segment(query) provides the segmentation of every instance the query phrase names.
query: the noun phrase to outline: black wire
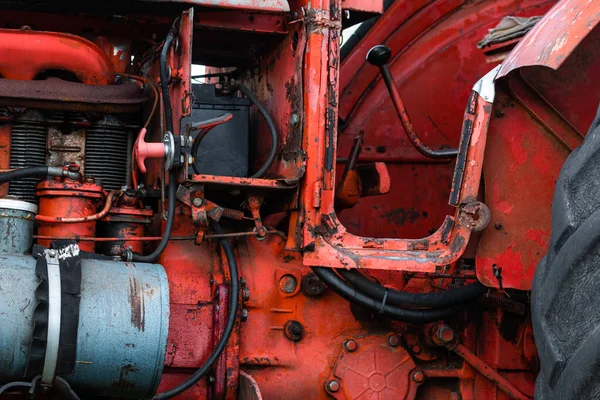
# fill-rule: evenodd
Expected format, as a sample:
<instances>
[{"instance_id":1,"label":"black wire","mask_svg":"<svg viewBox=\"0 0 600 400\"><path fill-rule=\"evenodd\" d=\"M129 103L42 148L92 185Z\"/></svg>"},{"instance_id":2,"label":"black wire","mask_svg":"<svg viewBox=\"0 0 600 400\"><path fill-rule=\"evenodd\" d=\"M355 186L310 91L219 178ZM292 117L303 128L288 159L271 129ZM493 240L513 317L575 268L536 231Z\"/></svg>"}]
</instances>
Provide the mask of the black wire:
<instances>
[{"instance_id":1,"label":"black wire","mask_svg":"<svg viewBox=\"0 0 600 400\"><path fill-rule=\"evenodd\" d=\"M339 295L349 301L395 320L409 322L432 322L442 320L451 316L465 308L463 304L450 306L445 308L417 310L418 309L406 309L386 304L382 304L382 301L377 301L357 290L349 285L345 282L329 268L321 267L312 267L312 269L318 277Z\"/></svg>"},{"instance_id":2,"label":"black wire","mask_svg":"<svg viewBox=\"0 0 600 400\"><path fill-rule=\"evenodd\" d=\"M445 307L466 302L482 295L486 292L487 288L479 282L474 283L458 288L442 292L428 293L411 293L398 291L394 289L384 287L377 283L372 281L356 270L350 270L340 269L338 272L345 280L357 289L365 294L378 300L383 298L387 293L389 303L399 306L424 307L439 308Z\"/></svg>"},{"instance_id":3,"label":"black wire","mask_svg":"<svg viewBox=\"0 0 600 400\"><path fill-rule=\"evenodd\" d=\"M165 392L157 394L152 398L155 400L160 400L169 399L179 395L193 386L210 370L225 348L233 330L236 319L238 305L239 289L237 264L235 258L232 246L226 238L221 238L220 243L227 259L230 275L229 306L226 325L223 333L217 345L205 363L187 380L176 387ZM223 231L218 223L211 219L211 226L217 234L222 234Z\"/></svg>"},{"instance_id":4,"label":"black wire","mask_svg":"<svg viewBox=\"0 0 600 400\"><path fill-rule=\"evenodd\" d=\"M243 85L239 84L235 87L247 96L247 98L256 106L268 125L271 135L271 148L266 161L258 171L251 176L251 178L260 178L264 176L275 160L278 148L278 133L274 122L267 109L263 106L250 89Z\"/></svg>"},{"instance_id":5,"label":"black wire","mask_svg":"<svg viewBox=\"0 0 600 400\"><path fill-rule=\"evenodd\" d=\"M8 389L20 387L25 388L30 388L32 387L32 383L30 382L16 381L15 382L11 382L4 385L0 387L0 394L4 393Z\"/></svg>"},{"instance_id":6,"label":"black wire","mask_svg":"<svg viewBox=\"0 0 600 400\"><path fill-rule=\"evenodd\" d=\"M157 247L151 254L143 256L143 255L132 254L132 261L141 262L155 262L160 256L168 244L171 235L174 222L176 199L177 171L174 167L170 170L169 176L167 220L163 236ZM177 33L176 25L174 22L168 33L162 48L159 61L160 67L160 75L161 87L165 117L168 131L173 133L173 119L170 95L169 92L169 74L167 68L167 56L173 41Z\"/></svg>"},{"instance_id":7,"label":"black wire","mask_svg":"<svg viewBox=\"0 0 600 400\"><path fill-rule=\"evenodd\" d=\"M48 166L36 166L30 167L22 168L0 173L0 184L16 180L27 178L48 176Z\"/></svg>"}]
</instances>

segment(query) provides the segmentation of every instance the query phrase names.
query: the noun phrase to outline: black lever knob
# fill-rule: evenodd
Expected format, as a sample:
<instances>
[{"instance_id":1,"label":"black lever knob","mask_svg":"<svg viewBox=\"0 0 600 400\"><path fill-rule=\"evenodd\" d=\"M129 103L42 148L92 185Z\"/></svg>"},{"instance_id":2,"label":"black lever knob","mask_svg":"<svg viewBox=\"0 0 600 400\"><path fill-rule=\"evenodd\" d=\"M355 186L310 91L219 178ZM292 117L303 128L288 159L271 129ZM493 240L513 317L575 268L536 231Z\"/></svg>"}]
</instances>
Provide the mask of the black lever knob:
<instances>
[{"instance_id":1,"label":"black lever knob","mask_svg":"<svg viewBox=\"0 0 600 400\"><path fill-rule=\"evenodd\" d=\"M391 49L384 45L378 45L371 48L367 54L366 59L369 63L375 66L380 67L386 64L390 60L391 56Z\"/></svg>"}]
</instances>

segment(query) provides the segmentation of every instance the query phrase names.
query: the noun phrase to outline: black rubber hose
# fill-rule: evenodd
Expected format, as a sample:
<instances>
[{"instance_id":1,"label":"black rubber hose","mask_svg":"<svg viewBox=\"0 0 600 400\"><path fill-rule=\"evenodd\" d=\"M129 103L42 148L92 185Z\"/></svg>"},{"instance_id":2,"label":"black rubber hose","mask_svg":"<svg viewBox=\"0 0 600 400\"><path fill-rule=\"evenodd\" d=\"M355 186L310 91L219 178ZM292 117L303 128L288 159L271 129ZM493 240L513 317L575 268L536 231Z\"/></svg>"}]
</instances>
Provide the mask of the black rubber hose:
<instances>
[{"instance_id":1,"label":"black rubber hose","mask_svg":"<svg viewBox=\"0 0 600 400\"><path fill-rule=\"evenodd\" d=\"M369 296L379 301L383 299L387 292L387 301L391 304L399 306L422 307L440 308L462 303L472 300L484 294L488 289L479 282L473 283L460 288L453 289L442 292L428 293L410 293L398 291L394 289L384 287L377 283L372 281L356 270L350 270L340 269L338 272L344 279L358 290Z\"/></svg>"},{"instance_id":2,"label":"black rubber hose","mask_svg":"<svg viewBox=\"0 0 600 400\"><path fill-rule=\"evenodd\" d=\"M176 199L177 173L174 167L169 172L168 198L167 219L165 229L161 240L154 251L150 254L145 256L133 254L132 261L149 263L154 262L158 259L166 247L170 238L174 222ZM173 120L170 95L169 92L169 74L167 68L167 58L169 50L178 31L173 24L164 42L159 61L160 65L160 77L165 117L168 131L173 132Z\"/></svg>"},{"instance_id":3,"label":"black rubber hose","mask_svg":"<svg viewBox=\"0 0 600 400\"><path fill-rule=\"evenodd\" d=\"M181 384L167 392L156 394L153 399L158 400L169 399L179 395L193 386L210 370L225 348L233 330L235 324L238 305L239 289L237 264L235 258L232 246L226 238L222 238L220 241L221 246L226 256L229 268L231 281L230 286L228 312L226 325L223 334L214 350L202 367L195 372L191 377ZM218 234L222 234L223 231L217 222L211 220L211 225L214 231Z\"/></svg>"},{"instance_id":4,"label":"black rubber hose","mask_svg":"<svg viewBox=\"0 0 600 400\"><path fill-rule=\"evenodd\" d=\"M332 269L323 267L312 267L312 269L319 278L329 287L339 295L349 301L395 320L407 322L433 322L447 318L460 311L464 308L464 305L456 305L444 308L427 310L407 309L401 308L387 304L382 304L382 301L377 301L352 287L342 280Z\"/></svg>"},{"instance_id":5,"label":"black rubber hose","mask_svg":"<svg viewBox=\"0 0 600 400\"><path fill-rule=\"evenodd\" d=\"M39 177L44 177L49 175L49 166L36 166L34 167L30 167L22 168L0 173L0 184L5 183L11 181L18 180L26 178Z\"/></svg>"},{"instance_id":6,"label":"black rubber hose","mask_svg":"<svg viewBox=\"0 0 600 400\"><path fill-rule=\"evenodd\" d=\"M260 178L264 176L275 160L278 148L278 133L274 122L268 111L259 101L249 88L243 85L239 84L235 87L247 96L247 98L256 106L268 125L271 135L271 146L269 154L266 161L258 171L251 176L251 178Z\"/></svg>"}]
</instances>

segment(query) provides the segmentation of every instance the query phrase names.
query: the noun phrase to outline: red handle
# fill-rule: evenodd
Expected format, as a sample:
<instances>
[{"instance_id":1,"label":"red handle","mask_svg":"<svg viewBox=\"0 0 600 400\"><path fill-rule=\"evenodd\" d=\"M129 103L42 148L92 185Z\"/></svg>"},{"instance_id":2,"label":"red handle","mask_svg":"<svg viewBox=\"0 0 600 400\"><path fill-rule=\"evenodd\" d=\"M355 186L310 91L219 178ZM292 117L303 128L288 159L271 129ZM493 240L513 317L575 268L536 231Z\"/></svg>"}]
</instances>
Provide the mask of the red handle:
<instances>
[{"instance_id":1,"label":"red handle","mask_svg":"<svg viewBox=\"0 0 600 400\"><path fill-rule=\"evenodd\" d=\"M146 128L142 128L135 143L134 147L134 151L136 156L137 162L139 169L142 173L146 173L147 171L145 164L145 161L147 158L152 159L163 159L165 156L165 147L164 143L150 143L145 141Z\"/></svg>"}]
</instances>

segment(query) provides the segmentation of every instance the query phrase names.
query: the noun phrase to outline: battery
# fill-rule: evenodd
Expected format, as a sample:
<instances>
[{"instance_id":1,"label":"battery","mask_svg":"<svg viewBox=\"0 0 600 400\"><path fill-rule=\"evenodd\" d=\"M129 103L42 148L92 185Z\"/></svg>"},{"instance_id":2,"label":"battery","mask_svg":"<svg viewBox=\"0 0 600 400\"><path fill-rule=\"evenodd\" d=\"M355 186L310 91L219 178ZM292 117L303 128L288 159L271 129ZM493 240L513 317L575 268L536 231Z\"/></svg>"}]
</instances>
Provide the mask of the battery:
<instances>
[{"instance_id":1,"label":"battery","mask_svg":"<svg viewBox=\"0 0 600 400\"><path fill-rule=\"evenodd\" d=\"M200 145L197 152L194 156L197 173L211 175L242 177L247 177L249 168L249 111L251 104L249 99L229 96L217 96L215 85L207 84L193 84L193 90L194 100L192 108L192 115L184 120L183 124L202 121L218 117L226 113L233 113L233 118L226 123L216 126L205 136Z\"/></svg>"}]
</instances>

